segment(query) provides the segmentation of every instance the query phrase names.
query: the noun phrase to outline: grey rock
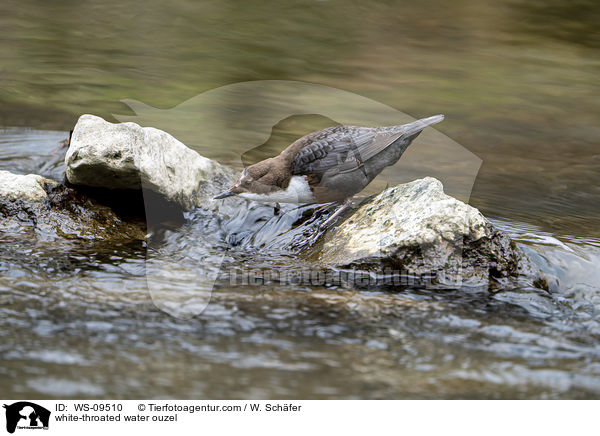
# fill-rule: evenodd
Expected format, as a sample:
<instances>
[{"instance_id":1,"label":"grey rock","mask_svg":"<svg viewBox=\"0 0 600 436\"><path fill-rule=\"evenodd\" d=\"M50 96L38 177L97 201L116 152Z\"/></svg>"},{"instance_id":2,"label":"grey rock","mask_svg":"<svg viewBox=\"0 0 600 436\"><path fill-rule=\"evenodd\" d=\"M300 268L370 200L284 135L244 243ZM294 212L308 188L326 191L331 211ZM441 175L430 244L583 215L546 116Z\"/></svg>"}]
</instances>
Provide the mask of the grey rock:
<instances>
[{"instance_id":1,"label":"grey rock","mask_svg":"<svg viewBox=\"0 0 600 436\"><path fill-rule=\"evenodd\" d=\"M142 127L134 123L112 124L94 115L82 115L75 126L68 151L65 158L67 180L73 185L120 190L148 190L187 210L197 206L208 210L218 210L223 202L218 203L211 198L235 178L234 172L214 161L201 156L167 133L151 127ZM225 208L233 202L225 202Z\"/></svg>"},{"instance_id":2,"label":"grey rock","mask_svg":"<svg viewBox=\"0 0 600 436\"><path fill-rule=\"evenodd\" d=\"M416 277L438 286L487 286L523 276L539 281L539 272L509 237L497 229L476 209L444 193L442 183L436 179L429 177L387 189L362 206L348 219L327 235L318 260L329 267L367 271L382 275L402 275Z\"/></svg>"}]
</instances>

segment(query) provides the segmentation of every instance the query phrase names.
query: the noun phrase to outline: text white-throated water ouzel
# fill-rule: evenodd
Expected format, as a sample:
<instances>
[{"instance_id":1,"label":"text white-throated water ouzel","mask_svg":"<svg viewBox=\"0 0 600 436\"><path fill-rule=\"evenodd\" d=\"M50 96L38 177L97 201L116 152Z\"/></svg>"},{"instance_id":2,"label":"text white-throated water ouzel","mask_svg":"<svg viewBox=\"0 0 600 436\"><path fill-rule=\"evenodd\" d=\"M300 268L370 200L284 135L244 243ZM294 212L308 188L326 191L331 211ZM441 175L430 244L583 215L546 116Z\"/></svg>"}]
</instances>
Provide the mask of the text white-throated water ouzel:
<instances>
[{"instance_id":1,"label":"text white-throated water ouzel","mask_svg":"<svg viewBox=\"0 0 600 436\"><path fill-rule=\"evenodd\" d=\"M250 200L281 203L323 203L347 201L354 195L360 192L384 169L396 163L413 140L427 127L443 120L444 115L437 115L403 125L382 127L335 126L311 133L297 140L278 155L259 162L244 169L238 181L228 190L214 197L219 200L235 194ZM334 215L338 216L344 208L340 208ZM332 214L328 222L335 217Z\"/></svg>"}]
</instances>

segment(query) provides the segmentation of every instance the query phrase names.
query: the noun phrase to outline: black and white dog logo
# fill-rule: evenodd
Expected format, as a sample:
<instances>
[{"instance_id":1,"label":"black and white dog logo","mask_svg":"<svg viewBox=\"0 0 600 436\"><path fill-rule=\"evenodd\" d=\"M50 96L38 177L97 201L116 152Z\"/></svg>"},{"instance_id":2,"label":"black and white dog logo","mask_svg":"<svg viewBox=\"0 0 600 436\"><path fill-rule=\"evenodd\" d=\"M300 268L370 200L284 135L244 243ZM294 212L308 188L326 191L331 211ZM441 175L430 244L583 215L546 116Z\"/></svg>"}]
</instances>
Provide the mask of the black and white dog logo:
<instances>
[{"instance_id":1,"label":"black and white dog logo","mask_svg":"<svg viewBox=\"0 0 600 436\"><path fill-rule=\"evenodd\" d=\"M48 429L50 416L51 412L43 407L31 402L22 401L7 405L2 406L6 409L6 428L9 433L14 433L16 429Z\"/></svg>"}]
</instances>

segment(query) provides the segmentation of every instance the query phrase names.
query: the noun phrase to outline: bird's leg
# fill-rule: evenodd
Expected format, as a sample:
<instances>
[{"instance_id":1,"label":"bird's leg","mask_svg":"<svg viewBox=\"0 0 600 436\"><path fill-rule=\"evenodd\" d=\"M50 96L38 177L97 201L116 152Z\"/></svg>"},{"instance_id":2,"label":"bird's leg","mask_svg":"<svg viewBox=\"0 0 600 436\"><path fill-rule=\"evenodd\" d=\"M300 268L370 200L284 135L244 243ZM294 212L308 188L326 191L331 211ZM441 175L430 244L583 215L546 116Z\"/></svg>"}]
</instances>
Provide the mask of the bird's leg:
<instances>
[{"instance_id":1,"label":"bird's leg","mask_svg":"<svg viewBox=\"0 0 600 436\"><path fill-rule=\"evenodd\" d=\"M352 206L352 198L347 198L344 202L328 219L321 224L320 224L318 229L319 233L327 228L327 226L334 222L337 218L349 208Z\"/></svg>"},{"instance_id":2,"label":"bird's leg","mask_svg":"<svg viewBox=\"0 0 600 436\"><path fill-rule=\"evenodd\" d=\"M317 231L308 239L308 244L313 245L319 238L324 232L330 224L334 222L339 216L352 206L352 198L347 198L344 202L335 212L322 223L318 227Z\"/></svg>"}]
</instances>

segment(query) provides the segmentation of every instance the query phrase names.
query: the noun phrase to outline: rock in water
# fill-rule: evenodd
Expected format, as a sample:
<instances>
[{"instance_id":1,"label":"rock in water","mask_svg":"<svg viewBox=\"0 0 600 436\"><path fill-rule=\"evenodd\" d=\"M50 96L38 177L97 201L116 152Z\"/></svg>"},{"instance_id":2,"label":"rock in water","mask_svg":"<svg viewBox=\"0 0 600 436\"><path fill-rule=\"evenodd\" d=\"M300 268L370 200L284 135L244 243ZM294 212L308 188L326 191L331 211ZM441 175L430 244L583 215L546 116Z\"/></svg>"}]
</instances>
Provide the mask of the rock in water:
<instances>
[{"instance_id":1,"label":"rock in water","mask_svg":"<svg viewBox=\"0 0 600 436\"><path fill-rule=\"evenodd\" d=\"M41 176L32 174L26 175L20 175L14 174L8 171L0 171L0 197L5 208L9 207L9 204L15 204L19 202L26 203L38 203L47 200L47 189L59 184L54 181Z\"/></svg>"},{"instance_id":2,"label":"rock in water","mask_svg":"<svg viewBox=\"0 0 600 436\"><path fill-rule=\"evenodd\" d=\"M134 123L112 124L99 117L85 114L80 117L73 131L69 149L65 158L67 179L71 184L97 188L103 188L123 190L149 190L186 210L196 206L208 209L217 207L212 198L222 187L230 184L234 176L234 172L198 154L167 133L151 127L141 127Z\"/></svg>"},{"instance_id":3,"label":"rock in water","mask_svg":"<svg viewBox=\"0 0 600 436\"><path fill-rule=\"evenodd\" d=\"M144 240L146 233L145 224L139 220L135 222L125 222L111 209L57 182L38 175L19 175L6 171L0 171L0 232L21 232L28 229L45 239L53 239L57 237L93 240Z\"/></svg>"},{"instance_id":4,"label":"rock in water","mask_svg":"<svg viewBox=\"0 0 600 436\"><path fill-rule=\"evenodd\" d=\"M386 275L390 274L425 278L437 285L459 286L468 285L481 286L511 278L528 276L540 279L537 270L509 237L497 229L476 209L444 193L442 183L436 179L429 177L387 189L362 206L327 237L320 255L320 260L327 266L344 269L356 269Z\"/></svg>"}]
</instances>

